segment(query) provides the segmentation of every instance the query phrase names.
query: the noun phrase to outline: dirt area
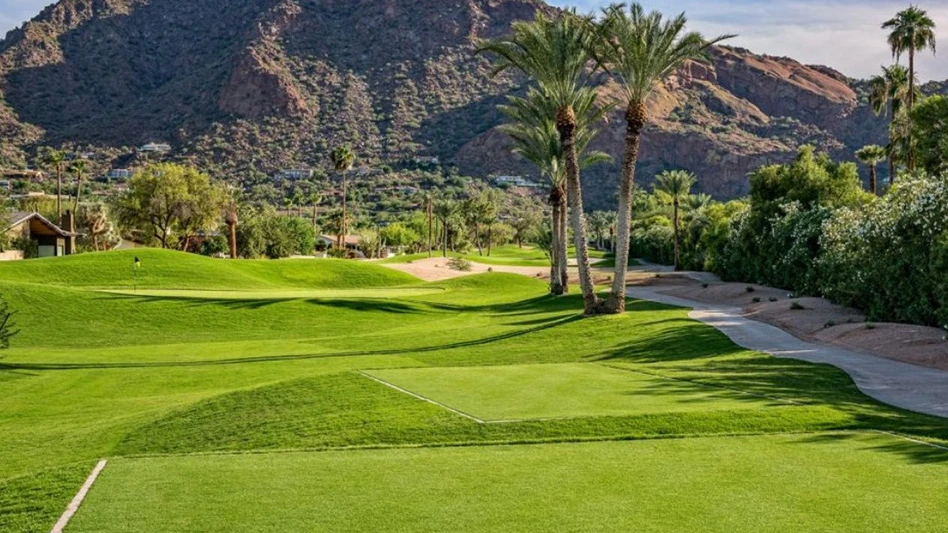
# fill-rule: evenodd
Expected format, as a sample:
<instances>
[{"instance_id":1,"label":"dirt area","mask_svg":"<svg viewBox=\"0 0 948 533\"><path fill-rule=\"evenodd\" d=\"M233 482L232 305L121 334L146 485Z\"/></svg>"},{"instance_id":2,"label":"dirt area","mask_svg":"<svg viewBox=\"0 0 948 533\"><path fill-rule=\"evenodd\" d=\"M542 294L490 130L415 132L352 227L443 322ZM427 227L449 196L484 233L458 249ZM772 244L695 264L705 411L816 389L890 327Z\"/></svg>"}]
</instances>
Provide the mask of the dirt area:
<instances>
[{"instance_id":1,"label":"dirt area","mask_svg":"<svg viewBox=\"0 0 948 533\"><path fill-rule=\"evenodd\" d=\"M471 262L471 271L460 271L451 269L448 265L448 259L442 258L432 258L419 260L408 263L383 264L384 266L405 272L426 281L438 281L487 272L489 271L518 274L544 280L549 280L549 267L534 267L487 265ZM612 280L612 272L594 271L594 282L599 283L605 283ZM577 268L573 267L568 270L571 282L575 282L578 278Z\"/></svg>"},{"instance_id":2,"label":"dirt area","mask_svg":"<svg viewBox=\"0 0 948 533\"><path fill-rule=\"evenodd\" d=\"M865 315L856 310L833 304L823 298L803 297L792 298L788 291L750 284L715 282L701 282L690 278L684 273L655 273L637 272L630 280L630 285L664 287L659 291L676 297L700 302L742 308L745 317L777 326L804 340L827 343L921 366L948 370L948 343L945 339L946 331L937 328L895 323L867 323Z\"/></svg>"}]
</instances>

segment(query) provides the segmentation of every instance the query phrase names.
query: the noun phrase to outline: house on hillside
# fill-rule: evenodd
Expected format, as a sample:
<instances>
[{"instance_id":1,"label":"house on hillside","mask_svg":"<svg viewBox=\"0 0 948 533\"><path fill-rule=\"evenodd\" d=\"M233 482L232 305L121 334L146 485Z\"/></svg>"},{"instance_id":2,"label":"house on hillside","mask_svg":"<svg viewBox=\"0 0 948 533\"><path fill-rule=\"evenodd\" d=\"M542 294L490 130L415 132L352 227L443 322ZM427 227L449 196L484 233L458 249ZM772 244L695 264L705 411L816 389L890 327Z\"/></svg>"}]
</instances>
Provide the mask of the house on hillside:
<instances>
[{"instance_id":1,"label":"house on hillside","mask_svg":"<svg viewBox=\"0 0 948 533\"><path fill-rule=\"evenodd\" d=\"M322 234L316 238L317 249L328 249L335 248L339 238L335 235ZM358 235L347 235L343 241L344 247L348 250L353 251L357 251L360 249L361 237Z\"/></svg>"},{"instance_id":2,"label":"house on hillside","mask_svg":"<svg viewBox=\"0 0 948 533\"><path fill-rule=\"evenodd\" d=\"M37 257L55 257L75 254L76 248L76 237L80 235L75 232L75 225L74 216L69 210L63 214L61 224L57 225L38 213L34 212L12 212L8 223L0 225L4 232L13 240L25 238L36 245L35 253ZM0 258L7 260L23 258L23 253L15 253L5 252Z\"/></svg>"}]
</instances>

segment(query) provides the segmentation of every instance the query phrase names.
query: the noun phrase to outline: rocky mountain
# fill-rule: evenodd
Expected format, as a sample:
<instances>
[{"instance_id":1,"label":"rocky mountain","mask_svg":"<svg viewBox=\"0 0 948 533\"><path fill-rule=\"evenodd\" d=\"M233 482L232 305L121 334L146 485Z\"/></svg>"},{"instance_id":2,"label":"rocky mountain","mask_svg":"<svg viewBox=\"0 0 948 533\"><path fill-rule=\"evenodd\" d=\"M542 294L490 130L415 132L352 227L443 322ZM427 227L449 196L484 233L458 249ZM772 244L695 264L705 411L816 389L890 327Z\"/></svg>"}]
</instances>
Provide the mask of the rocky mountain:
<instances>
[{"instance_id":1,"label":"rocky mountain","mask_svg":"<svg viewBox=\"0 0 948 533\"><path fill-rule=\"evenodd\" d=\"M115 153L115 148L154 142L171 143L175 156L209 166L231 179L274 172L282 168L326 166L326 153L338 142L353 142L363 158L384 162L431 156L473 175L534 173L531 167L510 154L505 137L493 129L502 120L495 107L508 95L523 91L524 81L511 76L491 78L489 60L472 54L474 41L503 34L513 21L531 18L537 10L553 10L537 0L140 0L62 0L0 41L0 166L23 166L36 145L67 143ZM664 168L686 168L699 175L701 189L720 198L747 192L746 173L759 165L789 159L802 143L813 143L837 156L850 157L855 147L884 140L885 122L873 116L865 104L864 85L825 67L805 66L791 59L761 56L742 49L718 48L710 65L692 64L666 82L649 106L653 123L645 136L639 175L644 184ZM603 207L612 199L618 166L602 166L586 175L590 207ZM596 147L615 154L620 151L623 127L618 111L604 127ZM617 95L617 88L605 80L600 90L604 101Z\"/></svg>"}]
</instances>

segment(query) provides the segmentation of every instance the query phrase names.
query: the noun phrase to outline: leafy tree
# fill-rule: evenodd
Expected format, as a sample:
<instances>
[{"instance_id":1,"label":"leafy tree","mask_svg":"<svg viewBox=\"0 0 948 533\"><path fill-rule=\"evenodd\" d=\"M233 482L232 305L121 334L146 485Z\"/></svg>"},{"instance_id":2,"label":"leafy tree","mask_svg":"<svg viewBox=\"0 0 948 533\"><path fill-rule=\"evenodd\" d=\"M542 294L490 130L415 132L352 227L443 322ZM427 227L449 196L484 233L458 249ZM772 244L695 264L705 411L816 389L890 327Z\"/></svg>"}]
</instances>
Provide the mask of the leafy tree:
<instances>
[{"instance_id":1,"label":"leafy tree","mask_svg":"<svg viewBox=\"0 0 948 533\"><path fill-rule=\"evenodd\" d=\"M658 176L655 186L656 191L659 191L669 197L673 206L673 215L672 220L674 235L674 266L676 271L682 271L680 247L680 219L679 214L681 202L688 197L692 188L696 182L694 175L685 171L677 170L675 171L666 171Z\"/></svg>"},{"instance_id":2,"label":"leafy tree","mask_svg":"<svg viewBox=\"0 0 948 533\"><path fill-rule=\"evenodd\" d=\"M610 224L609 218L607 213L603 211L593 211L587 219L587 223L591 232L595 238L597 244L597 248L601 250L604 249L604 237L609 228Z\"/></svg>"},{"instance_id":3,"label":"leafy tree","mask_svg":"<svg viewBox=\"0 0 948 533\"><path fill-rule=\"evenodd\" d=\"M85 238L91 239L92 249L96 251L106 250L119 241L115 234L114 226L109 216L107 207L104 204L99 203L86 206L79 212L78 219L86 236Z\"/></svg>"},{"instance_id":4,"label":"leafy tree","mask_svg":"<svg viewBox=\"0 0 948 533\"><path fill-rule=\"evenodd\" d=\"M597 70L594 53L599 37L591 18L579 16L575 11L566 11L553 16L538 12L534 21L513 23L513 36L478 44L478 51L491 53L498 57L495 72L514 70L520 71L534 81L538 89L555 107L555 124L563 151L570 214L569 218L574 234L578 267L586 314L598 314L603 310L591 277L584 217L579 158L576 141L578 124L576 110L577 103L587 97L589 77Z\"/></svg>"},{"instance_id":5,"label":"leafy tree","mask_svg":"<svg viewBox=\"0 0 948 533\"><path fill-rule=\"evenodd\" d=\"M397 248L402 248L410 246L414 244L420 240L420 236L414 231L403 224L399 223L393 223L381 229L380 236L385 245Z\"/></svg>"},{"instance_id":6,"label":"leafy tree","mask_svg":"<svg viewBox=\"0 0 948 533\"><path fill-rule=\"evenodd\" d=\"M309 222L299 217L280 215L272 207L259 210L249 209L241 215L242 221L236 230L236 240L239 257L250 258L267 257L273 259L285 258L290 256L311 254L315 248L315 234Z\"/></svg>"},{"instance_id":7,"label":"leafy tree","mask_svg":"<svg viewBox=\"0 0 948 533\"><path fill-rule=\"evenodd\" d=\"M870 178L869 185L869 191L873 194L877 194L877 175L876 171L877 165L886 159L886 149L877 145L869 145L859 149L856 153L856 157L863 163L868 166Z\"/></svg>"},{"instance_id":8,"label":"leafy tree","mask_svg":"<svg viewBox=\"0 0 948 533\"><path fill-rule=\"evenodd\" d=\"M916 106L910 115L916 131L916 143L918 162L923 169L932 174L937 174L948 172L948 96L937 95L928 98Z\"/></svg>"},{"instance_id":9,"label":"leafy tree","mask_svg":"<svg viewBox=\"0 0 948 533\"><path fill-rule=\"evenodd\" d=\"M610 72L614 74L624 90L626 129L624 154L619 189L617 244L614 281L607 306L609 312L620 313L625 311L626 277L628 262L632 195L641 134L648 121L646 103L657 85L688 61L707 59L705 54L708 47L734 36L724 35L708 41L698 33L685 31L687 20L684 13L668 20L657 10L647 14L639 3L632 3L628 9L623 4L615 4L607 8L603 26L607 34L602 41L601 52Z\"/></svg>"},{"instance_id":10,"label":"leafy tree","mask_svg":"<svg viewBox=\"0 0 948 533\"><path fill-rule=\"evenodd\" d=\"M348 211L347 207L348 185L348 174L354 166L356 159L355 154L350 145L341 145L332 151L330 158L336 171L342 173L343 182L342 211L340 232L337 237L337 246L341 248L344 240L348 233Z\"/></svg>"},{"instance_id":11,"label":"leafy tree","mask_svg":"<svg viewBox=\"0 0 948 533\"><path fill-rule=\"evenodd\" d=\"M907 53L909 58L908 79L909 85L907 105L907 110L910 115L915 105L915 61L916 53L927 48L936 53L935 23L925 11L915 6L910 7L897 13L895 17L883 23L882 28L890 31L888 38L888 42L894 56L897 60L903 54ZM910 146L907 159L908 170L915 170L914 154L910 144L913 137L911 121L909 121L907 135Z\"/></svg>"},{"instance_id":12,"label":"leafy tree","mask_svg":"<svg viewBox=\"0 0 948 533\"><path fill-rule=\"evenodd\" d=\"M537 209L531 209L527 208L519 211L509 220L513 232L511 238L517 244L519 248L523 248L524 242L529 242L538 230L544 215Z\"/></svg>"},{"instance_id":13,"label":"leafy tree","mask_svg":"<svg viewBox=\"0 0 948 533\"><path fill-rule=\"evenodd\" d=\"M177 247L184 251L188 251L192 237L198 233L216 227L227 204L227 195L223 187L211 183L209 176L193 168L169 163L159 163L146 166L129 180L129 190L117 199L115 206L116 218L124 228L147 240L152 239L160 243L163 248Z\"/></svg>"}]
</instances>

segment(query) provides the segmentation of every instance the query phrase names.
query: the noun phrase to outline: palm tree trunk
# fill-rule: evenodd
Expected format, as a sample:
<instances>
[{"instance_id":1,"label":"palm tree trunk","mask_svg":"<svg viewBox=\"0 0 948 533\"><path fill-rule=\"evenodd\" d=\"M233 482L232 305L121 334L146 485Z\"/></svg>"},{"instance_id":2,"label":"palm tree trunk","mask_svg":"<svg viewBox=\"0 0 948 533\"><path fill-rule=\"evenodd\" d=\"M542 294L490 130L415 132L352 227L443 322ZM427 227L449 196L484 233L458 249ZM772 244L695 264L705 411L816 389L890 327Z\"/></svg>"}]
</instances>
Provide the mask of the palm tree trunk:
<instances>
[{"instance_id":1,"label":"palm tree trunk","mask_svg":"<svg viewBox=\"0 0 948 533\"><path fill-rule=\"evenodd\" d=\"M57 166L57 215L59 220L57 220L58 224L62 219L62 170Z\"/></svg>"},{"instance_id":2,"label":"palm tree trunk","mask_svg":"<svg viewBox=\"0 0 948 533\"><path fill-rule=\"evenodd\" d=\"M337 246L342 247L348 234L347 219L347 172L343 172L343 186L342 209L341 231L341 235L337 236L339 242Z\"/></svg>"},{"instance_id":3,"label":"palm tree trunk","mask_svg":"<svg viewBox=\"0 0 948 533\"><path fill-rule=\"evenodd\" d=\"M492 223L488 224L487 233L487 256L489 257L491 256L492 248Z\"/></svg>"},{"instance_id":4,"label":"palm tree trunk","mask_svg":"<svg viewBox=\"0 0 948 533\"><path fill-rule=\"evenodd\" d=\"M318 210L318 204L314 203L313 207L312 226L315 232L316 226L317 228Z\"/></svg>"},{"instance_id":5,"label":"palm tree trunk","mask_svg":"<svg viewBox=\"0 0 948 533\"><path fill-rule=\"evenodd\" d=\"M77 188L74 200L73 209L73 215L77 216L78 212L81 192L82 177L81 174L77 174Z\"/></svg>"},{"instance_id":6,"label":"palm tree trunk","mask_svg":"<svg viewBox=\"0 0 948 533\"><path fill-rule=\"evenodd\" d=\"M873 195L877 195L877 186L876 167L876 163L874 163L869 167L870 175L870 184L869 182L870 191Z\"/></svg>"},{"instance_id":7,"label":"palm tree trunk","mask_svg":"<svg viewBox=\"0 0 948 533\"><path fill-rule=\"evenodd\" d=\"M906 122L906 129L908 148L906 156L907 162L907 167L910 172L915 169L913 136L912 125L912 119L911 115L915 101L915 52L914 47L910 47L909 52L909 83L908 106L907 110L908 118Z\"/></svg>"},{"instance_id":8,"label":"palm tree trunk","mask_svg":"<svg viewBox=\"0 0 948 533\"><path fill-rule=\"evenodd\" d=\"M564 285L561 274L560 257L561 237L560 226L561 209L559 199L551 199L552 208L551 227L551 277L550 288L551 294L560 295L564 293Z\"/></svg>"},{"instance_id":9,"label":"palm tree trunk","mask_svg":"<svg viewBox=\"0 0 948 533\"><path fill-rule=\"evenodd\" d=\"M448 231L447 224L446 220L442 222L442 249L443 257L447 258Z\"/></svg>"},{"instance_id":10,"label":"palm tree trunk","mask_svg":"<svg viewBox=\"0 0 948 533\"><path fill-rule=\"evenodd\" d=\"M630 103L626 111L627 129L625 139L625 147L619 193L617 216L617 240L615 248L615 262L613 283L607 307L608 312L617 314L625 312L626 276L628 268L630 239L632 198L634 190L634 178L640 143L641 132L646 122L647 117L644 103Z\"/></svg>"},{"instance_id":11,"label":"palm tree trunk","mask_svg":"<svg viewBox=\"0 0 948 533\"><path fill-rule=\"evenodd\" d=\"M567 178L567 192L569 208L569 218L573 228L579 274L579 280L583 295L585 315L593 315L601 313L601 302L595 290L590 271L588 248L582 200L582 190L577 150L575 142L576 122L575 114L572 108L567 107L558 111L556 123L565 157L565 163Z\"/></svg>"},{"instance_id":12,"label":"palm tree trunk","mask_svg":"<svg viewBox=\"0 0 948 533\"><path fill-rule=\"evenodd\" d=\"M428 229L428 257L431 258L432 256L432 248L433 244L432 240L433 234L433 205L430 197L427 200L426 210Z\"/></svg>"},{"instance_id":13,"label":"palm tree trunk","mask_svg":"<svg viewBox=\"0 0 948 533\"><path fill-rule=\"evenodd\" d=\"M679 218L678 214L679 210L679 201L676 196L673 203L673 218L674 240L674 269L676 272L682 270L680 259L680 249L679 226Z\"/></svg>"},{"instance_id":14,"label":"palm tree trunk","mask_svg":"<svg viewBox=\"0 0 948 533\"><path fill-rule=\"evenodd\" d=\"M558 263L560 270L560 277L563 287L563 294L569 293L568 252L568 223L567 221L568 215L567 194L565 190L561 190L559 201L560 206L558 223L559 225L559 235L558 233L559 243L558 252L559 254Z\"/></svg>"}]
</instances>

